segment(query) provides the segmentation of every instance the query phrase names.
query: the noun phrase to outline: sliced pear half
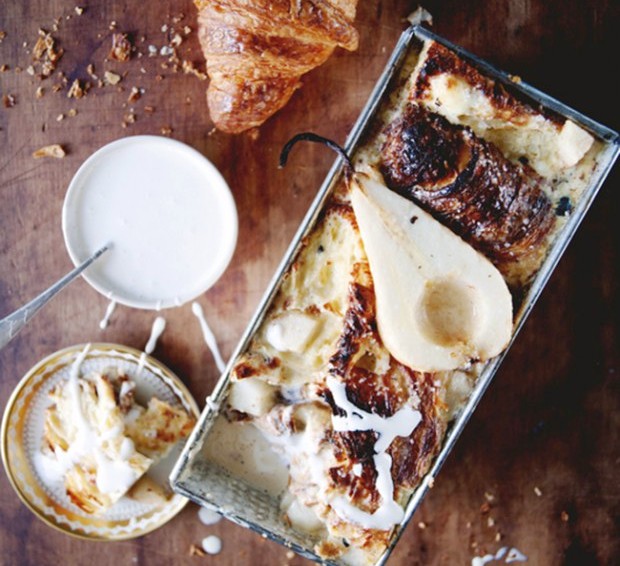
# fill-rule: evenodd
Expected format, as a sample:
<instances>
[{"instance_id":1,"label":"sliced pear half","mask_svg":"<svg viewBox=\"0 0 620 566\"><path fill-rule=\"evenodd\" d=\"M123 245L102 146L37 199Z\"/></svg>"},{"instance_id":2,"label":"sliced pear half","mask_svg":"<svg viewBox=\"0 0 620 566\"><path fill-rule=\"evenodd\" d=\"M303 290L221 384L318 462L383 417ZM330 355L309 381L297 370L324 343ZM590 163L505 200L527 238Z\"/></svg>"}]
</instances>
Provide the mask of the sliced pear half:
<instances>
[{"instance_id":1,"label":"sliced pear half","mask_svg":"<svg viewBox=\"0 0 620 566\"><path fill-rule=\"evenodd\" d=\"M416 205L388 189L374 171L355 173L351 185L351 198L375 286L378 329L385 346L398 361L415 370L429 372L450 370L464 366L471 360L486 360L499 354L508 344L512 331L512 298L503 277L490 261Z\"/></svg>"}]
</instances>

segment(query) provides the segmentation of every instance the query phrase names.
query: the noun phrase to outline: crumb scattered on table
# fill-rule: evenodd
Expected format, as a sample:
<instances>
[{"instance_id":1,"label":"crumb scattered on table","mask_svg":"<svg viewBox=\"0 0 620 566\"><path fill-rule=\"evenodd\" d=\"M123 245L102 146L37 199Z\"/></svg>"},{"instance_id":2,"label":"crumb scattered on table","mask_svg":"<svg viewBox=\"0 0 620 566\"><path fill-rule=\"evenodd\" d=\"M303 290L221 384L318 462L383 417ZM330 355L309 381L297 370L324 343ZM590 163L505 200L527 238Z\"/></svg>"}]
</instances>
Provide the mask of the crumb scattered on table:
<instances>
[{"instance_id":1,"label":"crumb scattered on table","mask_svg":"<svg viewBox=\"0 0 620 566\"><path fill-rule=\"evenodd\" d=\"M49 158L65 158L66 153L63 147L59 144L53 144L44 146L36 150L32 155L35 159L51 157Z\"/></svg>"},{"instance_id":2,"label":"crumb scattered on table","mask_svg":"<svg viewBox=\"0 0 620 566\"><path fill-rule=\"evenodd\" d=\"M121 76L118 74L111 71L105 71L104 76L104 84L112 85L116 85L117 84L121 81Z\"/></svg>"},{"instance_id":3,"label":"crumb scattered on table","mask_svg":"<svg viewBox=\"0 0 620 566\"><path fill-rule=\"evenodd\" d=\"M127 34L121 33L115 33L112 37L112 47L108 55L109 58L120 62L127 62L130 58L133 47L131 42L129 39Z\"/></svg>"},{"instance_id":4,"label":"crumb scattered on table","mask_svg":"<svg viewBox=\"0 0 620 566\"><path fill-rule=\"evenodd\" d=\"M190 545L189 554L191 556L206 556L206 554L204 550L200 547L194 544Z\"/></svg>"}]
</instances>

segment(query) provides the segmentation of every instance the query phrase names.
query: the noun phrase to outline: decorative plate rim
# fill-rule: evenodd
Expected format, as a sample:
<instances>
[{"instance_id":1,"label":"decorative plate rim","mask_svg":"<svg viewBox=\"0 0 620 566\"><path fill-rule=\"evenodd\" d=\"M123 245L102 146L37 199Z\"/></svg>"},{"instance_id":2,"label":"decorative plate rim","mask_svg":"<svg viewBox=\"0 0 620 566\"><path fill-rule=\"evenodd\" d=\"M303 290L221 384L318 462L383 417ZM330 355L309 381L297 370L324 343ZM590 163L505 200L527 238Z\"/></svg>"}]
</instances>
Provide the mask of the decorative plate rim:
<instances>
[{"instance_id":1,"label":"decorative plate rim","mask_svg":"<svg viewBox=\"0 0 620 566\"><path fill-rule=\"evenodd\" d=\"M55 374L42 374L43 370L73 353L79 353L87 343L70 346L54 352L38 362L25 373L9 397L5 407L0 430L0 455L10 484L21 501L35 516L54 529L79 539L95 541L116 541L133 539L151 532L162 526L177 515L190 500L174 492L169 501L159 508L145 513L143 517L148 518L145 525L136 524L135 520L138 516L123 520L109 521L118 525L111 528L117 532L104 533L102 528L95 525L89 527L88 520L83 524L78 524L70 518L59 515L52 509L46 509L32 500L40 496L28 494L22 483L16 477L9 451L14 435L10 433L10 425L16 417L21 423L28 415L27 406L21 407L22 416L14 417L16 406L26 392L34 396L34 392ZM197 403L188 389L175 373L163 364L149 355L145 355L145 367L168 387L183 406L197 419L200 413ZM107 353L119 355L130 361L138 363L143 352L131 347L119 344L102 342L91 342L88 357L103 357ZM27 466L29 473L34 470L29 462ZM43 487L34 478L38 488ZM99 520L94 517L91 521L95 523ZM65 510L60 504L56 507Z\"/></svg>"}]
</instances>

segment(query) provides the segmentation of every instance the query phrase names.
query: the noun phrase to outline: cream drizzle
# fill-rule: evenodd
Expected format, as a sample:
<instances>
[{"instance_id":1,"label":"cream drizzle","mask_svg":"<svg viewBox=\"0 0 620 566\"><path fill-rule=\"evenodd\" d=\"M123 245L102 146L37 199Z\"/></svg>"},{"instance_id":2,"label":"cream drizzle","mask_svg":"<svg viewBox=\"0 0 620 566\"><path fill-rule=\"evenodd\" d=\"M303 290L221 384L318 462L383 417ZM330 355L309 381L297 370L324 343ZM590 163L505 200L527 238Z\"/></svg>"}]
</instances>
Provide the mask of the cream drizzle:
<instances>
[{"instance_id":1,"label":"cream drizzle","mask_svg":"<svg viewBox=\"0 0 620 566\"><path fill-rule=\"evenodd\" d=\"M111 431L104 437L95 431L83 411L79 378L80 369L90 349L91 344L87 344L80 353L71 367L68 380L66 385L72 410L72 415L76 422L76 437L66 452L59 450L55 452L59 465L56 471L63 475L70 469L81 461L83 457L93 457L96 463L96 484L99 491L106 494L127 491L138 477L124 457L128 457L132 447L125 443L121 444L121 461L115 461L109 458L103 449L103 443L117 438L119 431Z\"/></svg>"},{"instance_id":2,"label":"cream drizzle","mask_svg":"<svg viewBox=\"0 0 620 566\"><path fill-rule=\"evenodd\" d=\"M203 539L201 545L204 551L210 555L214 555L219 554L222 548L222 542L220 538L215 535L209 535Z\"/></svg>"},{"instance_id":3,"label":"cream drizzle","mask_svg":"<svg viewBox=\"0 0 620 566\"><path fill-rule=\"evenodd\" d=\"M495 554L488 554L484 556L479 556L472 558L471 566L483 566L490 562L502 560L505 556L505 563L507 564L515 562L525 562L529 559L516 548L501 547Z\"/></svg>"},{"instance_id":4,"label":"cream drizzle","mask_svg":"<svg viewBox=\"0 0 620 566\"><path fill-rule=\"evenodd\" d=\"M202 524L209 526L216 524L222 519L221 515L214 511L205 507L201 507L198 512L198 516Z\"/></svg>"},{"instance_id":5,"label":"cream drizzle","mask_svg":"<svg viewBox=\"0 0 620 566\"><path fill-rule=\"evenodd\" d=\"M159 338L165 329L166 323L165 318L159 316L154 319L150 337L145 347L144 352L149 355L153 353Z\"/></svg>"},{"instance_id":6,"label":"cream drizzle","mask_svg":"<svg viewBox=\"0 0 620 566\"><path fill-rule=\"evenodd\" d=\"M200 304L194 301L191 308L193 313L199 321L205 342L212 354L217 367L220 372L224 372L226 365L221 356L215 336L208 325L202 308Z\"/></svg>"},{"instance_id":7,"label":"cream drizzle","mask_svg":"<svg viewBox=\"0 0 620 566\"><path fill-rule=\"evenodd\" d=\"M495 555L491 554L486 555L481 557L474 557L472 560L472 566L483 566L488 563L503 558L507 551L507 547L502 547L497 551Z\"/></svg>"},{"instance_id":8,"label":"cream drizzle","mask_svg":"<svg viewBox=\"0 0 620 566\"><path fill-rule=\"evenodd\" d=\"M152 326L151 333L143 352L141 353L137 371L138 376L144 368L146 361L146 356L152 354L157 344L159 338L165 329L166 325L166 321L163 317L159 316L155 318Z\"/></svg>"},{"instance_id":9,"label":"cream drizzle","mask_svg":"<svg viewBox=\"0 0 620 566\"><path fill-rule=\"evenodd\" d=\"M117 303L110 295L110 301L106 309L103 319L99 323L99 328L104 331L108 326L109 322L117 304Z\"/></svg>"},{"instance_id":10,"label":"cream drizzle","mask_svg":"<svg viewBox=\"0 0 620 566\"><path fill-rule=\"evenodd\" d=\"M343 496L336 497L329 502L335 512L343 519L371 529L387 530L404 519L404 510L394 499L394 486L391 474L392 458L386 451L397 436L405 437L410 435L421 421L421 413L406 405L388 418L364 411L349 401L344 383L329 375L327 379L327 385L331 392L336 405L348 414L344 416L332 415L332 425L336 432L373 431L379 434L374 446L375 453L373 459L377 475L375 487L381 498L381 503L378 509L372 513L365 512L352 504Z\"/></svg>"},{"instance_id":11,"label":"cream drizzle","mask_svg":"<svg viewBox=\"0 0 620 566\"><path fill-rule=\"evenodd\" d=\"M528 560L527 556L522 553L516 548L512 547L509 551L505 561L506 563L519 562L525 562Z\"/></svg>"}]
</instances>

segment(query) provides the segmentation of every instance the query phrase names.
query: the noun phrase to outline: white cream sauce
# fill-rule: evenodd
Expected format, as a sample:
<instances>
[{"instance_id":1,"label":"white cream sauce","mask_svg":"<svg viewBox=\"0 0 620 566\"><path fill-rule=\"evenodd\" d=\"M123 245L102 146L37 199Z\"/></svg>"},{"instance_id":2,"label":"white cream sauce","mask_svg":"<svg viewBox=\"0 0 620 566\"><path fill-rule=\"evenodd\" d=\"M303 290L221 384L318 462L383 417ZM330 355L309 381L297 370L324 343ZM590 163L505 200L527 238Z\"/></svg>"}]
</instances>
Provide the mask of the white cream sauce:
<instances>
[{"instance_id":1,"label":"white cream sauce","mask_svg":"<svg viewBox=\"0 0 620 566\"><path fill-rule=\"evenodd\" d=\"M93 458L96 464L96 484L99 491L105 494L124 493L131 487L138 477L137 473L126 461L133 450L133 443L128 439L122 439L120 450L121 461L114 461L103 450L104 443L114 439L119 435L121 431L110 431L105 437L97 433L84 413L81 398L81 390L79 376L80 368L90 349L90 344L87 344L73 363L66 386L71 406L72 415L76 423L76 436L67 451L55 450L56 462L51 458L43 456L39 461L48 480L62 480L67 472L84 459Z\"/></svg>"},{"instance_id":2,"label":"white cream sauce","mask_svg":"<svg viewBox=\"0 0 620 566\"><path fill-rule=\"evenodd\" d=\"M222 547L222 542L220 538L214 535L206 536L202 541L202 547L205 552L211 555L220 554Z\"/></svg>"},{"instance_id":3,"label":"white cream sauce","mask_svg":"<svg viewBox=\"0 0 620 566\"><path fill-rule=\"evenodd\" d=\"M111 299L106 309L103 319L99 322L99 328L104 331L108 326L109 322L117 304L115 300Z\"/></svg>"},{"instance_id":4,"label":"white cream sauce","mask_svg":"<svg viewBox=\"0 0 620 566\"><path fill-rule=\"evenodd\" d=\"M483 566L488 563L493 561L500 560L505 556L507 551L507 547L502 547L494 554L488 554L484 556L480 557L474 557L472 560L472 566Z\"/></svg>"},{"instance_id":5,"label":"white cream sauce","mask_svg":"<svg viewBox=\"0 0 620 566\"><path fill-rule=\"evenodd\" d=\"M159 338L165 329L166 325L166 322L164 318L159 316L154 319L150 337L145 347L144 352L149 355L152 354L157 344Z\"/></svg>"},{"instance_id":6,"label":"white cream sauce","mask_svg":"<svg viewBox=\"0 0 620 566\"><path fill-rule=\"evenodd\" d=\"M286 466L271 449L269 442L258 429L251 424L245 423L230 423L222 416L218 416L210 431L205 444L205 453L208 460L226 469L231 475L244 481L254 487L265 491L271 495L277 496L286 488L288 481L288 470Z\"/></svg>"},{"instance_id":7,"label":"white cream sauce","mask_svg":"<svg viewBox=\"0 0 620 566\"><path fill-rule=\"evenodd\" d=\"M224 181L215 168L199 153L178 142L150 136L137 136L123 139L107 146L92 156L77 173L70 186L63 212L63 227L68 248L74 261L83 260L105 244L112 243L113 249L88 269L84 277L99 291L106 295L112 292L118 302L139 308L167 308L193 299L210 287L219 277L229 262L236 243L237 219L234 202Z\"/></svg>"},{"instance_id":8,"label":"white cream sauce","mask_svg":"<svg viewBox=\"0 0 620 566\"><path fill-rule=\"evenodd\" d=\"M201 523L208 526L216 524L222 519L221 515L214 511L205 507L201 507L198 512L198 516Z\"/></svg>"},{"instance_id":9,"label":"white cream sauce","mask_svg":"<svg viewBox=\"0 0 620 566\"><path fill-rule=\"evenodd\" d=\"M512 547L509 551L506 557L505 563L524 562L528 561L527 555L525 555L516 548Z\"/></svg>"},{"instance_id":10,"label":"white cream sauce","mask_svg":"<svg viewBox=\"0 0 620 566\"><path fill-rule=\"evenodd\" d=\"M508 564L515 562L525 562L529 559L516 548L501 547L495 554L488 554L481 557L480 556L472 558L471 566L483 566L488 563L495 561L499 561L505 558L504 563Z\"/></svg>"},{"instance_id":11,"label":"white cream sauce","mask_svg":"<svg viewBox=\"0 0 620 566\"><path fill-rule=\"evenodd\" d=\"M137 371L138 376L143 370L146 363L146 356L152 354L156 347L159 338L165 329L166 325L166 321L163 317L159 316L155 318L152 327L150 336L144 349L140 356Z\"/></svg>"},{"instance_id":12,"label":"white cream sauce","mask_svg":"<svg viewBox=\"0 0 620 566\"><path fill-rule=\"evenodd\" d=\"M338 432L355 431L375 431L378 437L374 447L375 453L373 459L377 475L375 487L381 498L381 504L374 513L365 512L353 505L342 495L331 500L330 505L341 518L370 529L387 530L404 519L404 510L394 499L394 486L391 474L392 458L386 451L397 436L408 437L421 421L421 413L406 405L391 416L385 418L373 413L368 413L350 402L347 396L345 384L332 376L327 376L327 383L336 405L348 414L344 416L332 416L333 429Z\"/></svg>"},{"instance_id":13,"label":"white cream sauce","mask_svg":"<svg viewBox=\"0 0 620 566\"><path fill-rule=\"evenodd\" d=\"M196 302L192 302L192 311L198 320L202 331L204 340L212 354L217 367L220 372L224 372L226 365L222 358L216 339L207 322L202 308L200 304Z\"/></svg>"}]
</instances>

